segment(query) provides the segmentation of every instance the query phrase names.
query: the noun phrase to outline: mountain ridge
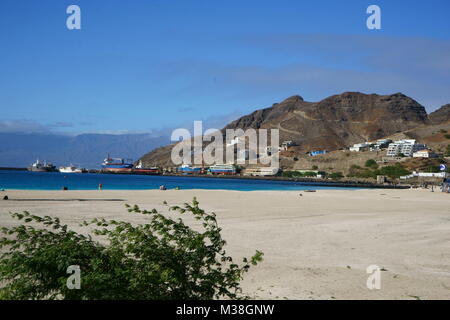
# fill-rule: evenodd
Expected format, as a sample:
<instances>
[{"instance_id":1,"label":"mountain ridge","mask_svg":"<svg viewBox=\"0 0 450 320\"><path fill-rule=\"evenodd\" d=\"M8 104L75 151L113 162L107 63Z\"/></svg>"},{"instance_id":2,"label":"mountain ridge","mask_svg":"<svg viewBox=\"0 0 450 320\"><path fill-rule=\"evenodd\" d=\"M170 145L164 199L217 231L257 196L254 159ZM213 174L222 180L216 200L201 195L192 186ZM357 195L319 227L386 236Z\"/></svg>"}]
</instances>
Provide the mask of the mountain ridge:
<instances>
[{"instance_id":1,"label":"mountain ridge","mask_svg":"<svg viewBox=\"0 0 450 320\"><path fill-rule=\"evenodd\" d=\"M317 102L307 102L299 95L294 95L274 104L270 107L258 109L229 123L221 130L223 135L226 129L280 129L280 142L288 140L295 141L300 152L306 152L319 149L336 150L361 142L375 140L424 126L436 125L436 121L450 120L450 107L446 105L432 113L432 120L423 106L413 99L401 93L396 93L388 95L368 94L357 92L346 92L334 95ZM171 145L152 150L140 159L147 165L173 166L170 160Z\"/></svg>"}]
</instances>

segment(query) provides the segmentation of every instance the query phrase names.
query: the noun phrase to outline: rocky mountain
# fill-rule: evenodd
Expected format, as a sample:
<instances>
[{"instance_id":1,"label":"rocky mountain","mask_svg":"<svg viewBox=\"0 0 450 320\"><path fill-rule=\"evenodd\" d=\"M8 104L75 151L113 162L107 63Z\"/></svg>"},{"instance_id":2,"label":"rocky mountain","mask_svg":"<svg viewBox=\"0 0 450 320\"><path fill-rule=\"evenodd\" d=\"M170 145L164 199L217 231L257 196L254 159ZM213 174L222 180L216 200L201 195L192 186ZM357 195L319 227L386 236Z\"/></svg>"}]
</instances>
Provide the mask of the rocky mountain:
<instances>
[{"instance_id":1,"label":"rocky mountain","mask_svg":"<svg viewBox=\"0 0 450 320\"><path fill-rule=\"evenodd\" d=\"M431 113L430 112L429 118L433 124L439 124L443 123L448 122L450 121L450 104L446 104L437 110Z\"/></svg>"},{"instance_id":2,"label":"rocky mountain","mask_svg":"<svg viewBox=\"0 0 450 320\"><path fill-rule=\"evenodd\" d=\"M225 129L232 128L262 128L266 129L275 128L280 129L280 140L294 140L304 150L323 149L332 150L341 148L358 142L380 138L421 125L427 124L428 120L425 108L412 99L400 93L387 96L382 96L374 94L368 95L355 92L347 92L342 94L332 96L316 103L306 102L299 96L291 97L278 104L266 109L256 111L229 124Z\"/></svg>"},{"instance_id":3,"label":"rocky mountain","mask_svg":"<svg viewBox=\"0 0 450 320\"><path fill-rule=\"evenodd\" d=\"M436 121L442 121L450 112L446 111L448 107L437 111L428 116L425 108L412 98L400 93L389 95L365 94L357 92L346 92L341 94L332 96L318 102L308 102L299 96L293 96L268 108L257 110L234 121L223 128L222 133L226 129L269 129L276 128L280 130L280 141L291 140L297 143L296 149L299 154L315 150L325 149L331 151L346 147L356 143L378 139L416 128L432 125ZM152 151L141 158L144 164L151 165L171 166L170 156L171 146L165 146Z\"/></svg>"}]
</instances>

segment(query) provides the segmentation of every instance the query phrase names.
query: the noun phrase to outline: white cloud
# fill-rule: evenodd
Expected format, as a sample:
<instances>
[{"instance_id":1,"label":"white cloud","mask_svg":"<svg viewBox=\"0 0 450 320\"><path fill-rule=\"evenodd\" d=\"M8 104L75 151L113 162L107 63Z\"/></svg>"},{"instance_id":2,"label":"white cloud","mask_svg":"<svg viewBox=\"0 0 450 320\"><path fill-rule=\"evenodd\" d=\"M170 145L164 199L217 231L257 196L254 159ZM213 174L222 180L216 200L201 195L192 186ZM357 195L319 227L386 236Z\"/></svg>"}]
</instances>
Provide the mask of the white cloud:
<instances>
[{"instance_id":1,"label":"white cloud","mask_svg":"<svg viewBox=\"0 0 450 320\"><path fill-rule=\"evenodd\" d=\"M45 126L34 121L30 120L0 120L0 132L3 133L35 133L39 132L40 133L49 132L49 129Z\"/></svg>"}]
</instances>

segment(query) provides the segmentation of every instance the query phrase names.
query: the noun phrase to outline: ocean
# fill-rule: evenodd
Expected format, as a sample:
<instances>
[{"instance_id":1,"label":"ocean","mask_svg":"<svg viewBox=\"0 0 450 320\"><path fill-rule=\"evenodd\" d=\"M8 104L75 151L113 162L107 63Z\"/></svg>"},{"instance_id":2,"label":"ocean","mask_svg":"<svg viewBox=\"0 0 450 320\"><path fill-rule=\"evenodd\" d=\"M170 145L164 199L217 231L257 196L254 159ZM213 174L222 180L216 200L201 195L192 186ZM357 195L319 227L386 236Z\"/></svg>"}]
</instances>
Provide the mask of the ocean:
<instances>
[{"instance_id":1,"label":"ocean","mask_svg":"<svg viewBox=\"0 0 450 320\"><path fill-rule=\"evenodd\" d=\"M61 190L64 186L71 190L91 190L98 189L98 185L102 184L104 190L135 190L158 189L160 185L165 185L169 190L178 187L182 189L201 189L218 190L216 189L243 191L270 190L294 190L345 189L341 187L327 186L318 186L313 183L307 183L288 181L254 180L250 179L209 178L182 176L162 176L114 174L80 173L37 172L0 170L0 189L51 190Z\"/></svg>"}]
</instances>

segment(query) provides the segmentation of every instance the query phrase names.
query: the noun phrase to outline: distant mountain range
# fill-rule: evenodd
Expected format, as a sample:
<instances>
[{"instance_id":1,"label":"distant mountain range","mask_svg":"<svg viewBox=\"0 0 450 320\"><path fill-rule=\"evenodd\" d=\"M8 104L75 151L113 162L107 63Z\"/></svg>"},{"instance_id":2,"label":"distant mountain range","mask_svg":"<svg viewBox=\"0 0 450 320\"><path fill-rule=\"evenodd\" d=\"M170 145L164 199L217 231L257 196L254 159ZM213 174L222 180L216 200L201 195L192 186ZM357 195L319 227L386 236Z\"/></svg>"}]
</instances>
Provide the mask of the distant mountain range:
<instances>
[{"instance_id":1,"label":"distant mountain range","mask_svg":"<svg viewBox=\"0 0 450 320\"><path fill-rule=\"evenodd\" d=\"M269 129L276 128L280 130L280 141L292 140L299 146L295 149L300 154L314 150L326 150L331 151L350 146L356 143L387 137L402 133L409 137L413 137L419 140L433 134L434 130L438 130L440 125L450 122L450 105L445 106L428 115L424 107L412 98L400 93L388 95L366 94L355 92L347 92L332 96L318 102L306 102L299 96L293 96L268 108L257 110L230 123L222 129L222 133L227 129ZM170 154L172 145L153 150L140 159L147 165L154 165L171 166ZM450 140L441 142L450 144ZM446 138L437 137L442 140Z\"/></svg>"},{"instance_id":2,"label":"distant mountain range","mask_svg":"<svg viewBox=\"0 0 450 320\"><path fill-rule=\"evenodd\" d=\"M57 166L73 164L92 169L99 168L102 161L109 154L114 157L130 158L136 160L150 150L165 144L169 141L169 137L165 136L156 136L148 134L82 134L75 136L70 136L58 134L44 133L0 133L0 167L25 167L29 165L37 159L51 161Z\"/></svg>"}]
</instances>

